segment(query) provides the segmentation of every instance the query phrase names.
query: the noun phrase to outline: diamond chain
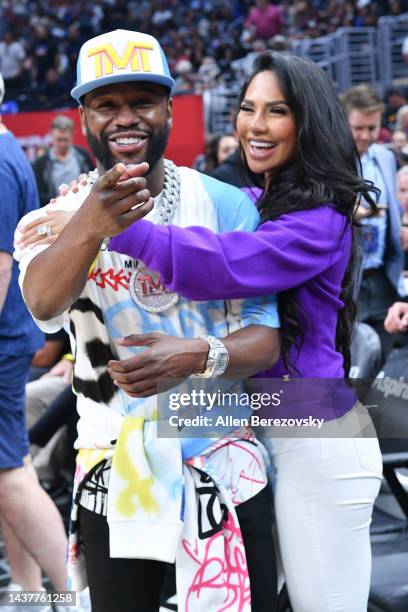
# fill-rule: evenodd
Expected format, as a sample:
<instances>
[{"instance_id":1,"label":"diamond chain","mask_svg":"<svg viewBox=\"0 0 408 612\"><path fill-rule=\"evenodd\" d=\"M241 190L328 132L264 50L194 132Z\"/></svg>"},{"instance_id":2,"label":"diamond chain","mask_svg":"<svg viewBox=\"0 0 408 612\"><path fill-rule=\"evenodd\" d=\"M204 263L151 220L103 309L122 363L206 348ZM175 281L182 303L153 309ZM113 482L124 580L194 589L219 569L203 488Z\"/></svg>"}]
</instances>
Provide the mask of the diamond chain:
<instances>
[{"instance_id":1,"label":"diamond chain","mask_svg":"<svg viewBox=\"0 0 408 612\"><path fill-rule=\"evenodd\" d=\"M180 201L180 174L178 169L171 160L164 159L165 176L162 194L159 206L159 225L166 225L172 222L177 207Z\"/></svg>"}]
</instances>

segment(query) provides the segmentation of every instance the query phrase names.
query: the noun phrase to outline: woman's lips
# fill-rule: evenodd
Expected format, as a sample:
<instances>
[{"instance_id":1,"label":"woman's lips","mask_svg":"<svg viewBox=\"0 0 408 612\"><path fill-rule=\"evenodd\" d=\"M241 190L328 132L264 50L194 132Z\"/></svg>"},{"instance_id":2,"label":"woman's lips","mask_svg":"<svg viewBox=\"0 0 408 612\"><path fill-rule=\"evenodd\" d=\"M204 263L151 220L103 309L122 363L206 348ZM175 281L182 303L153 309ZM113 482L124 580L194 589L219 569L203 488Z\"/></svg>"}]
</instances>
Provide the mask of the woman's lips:
<instances>
[{"instance_id":1,"label":"woman's lips","mask_svg":"<svg viewBox=\"0 0 408 612\"><path fill-rule=\"evenodd\" d=\"M262 160L269 157L274 151L277 145L276 144L268 143L261 144L257 146L254 142L248 142L249 152L251 157L256 160Z\"/></svg>"}]
</instances>

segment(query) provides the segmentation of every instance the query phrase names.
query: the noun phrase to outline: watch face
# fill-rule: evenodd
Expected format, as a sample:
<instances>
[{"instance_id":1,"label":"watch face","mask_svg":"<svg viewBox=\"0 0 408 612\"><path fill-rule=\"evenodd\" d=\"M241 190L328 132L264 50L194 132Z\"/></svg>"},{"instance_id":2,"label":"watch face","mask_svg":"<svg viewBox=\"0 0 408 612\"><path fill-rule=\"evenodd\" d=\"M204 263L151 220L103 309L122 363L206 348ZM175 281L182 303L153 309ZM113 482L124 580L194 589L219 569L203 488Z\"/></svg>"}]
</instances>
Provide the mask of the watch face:
<instances>
[{"instance_id":1,"label":"watch face","mask_svg":"<svg viewBox=\"0 0 408 612\"><path fill-rule=\"evenodd\" d=\"M228 363L229 357L228 352L224 351L218 353L216 357L216 361L214 371L215 374L221 374L226 370Z\"/></svg>"},{"instance_id":2,"label":"watch face","mask_svg":"<svg viewBox=\"0 0 408 612\"><path fill-rule=\"evenodd\" d=\"M215 367L216 367L216 356L209 354L208 358L207 359L206 370L210 371L211 370Z\"/></svg>"},{"instance_id":3,"label":"watch face","mask_svg":"<svg viewBox=\"0 0 408 612\"><path fill-rule=\"evenodd\" d=\"M220 354L217 361L217 366L220 367L226 367L228 358L228 355L226 354Z\"/></svg>"}]
</instances>

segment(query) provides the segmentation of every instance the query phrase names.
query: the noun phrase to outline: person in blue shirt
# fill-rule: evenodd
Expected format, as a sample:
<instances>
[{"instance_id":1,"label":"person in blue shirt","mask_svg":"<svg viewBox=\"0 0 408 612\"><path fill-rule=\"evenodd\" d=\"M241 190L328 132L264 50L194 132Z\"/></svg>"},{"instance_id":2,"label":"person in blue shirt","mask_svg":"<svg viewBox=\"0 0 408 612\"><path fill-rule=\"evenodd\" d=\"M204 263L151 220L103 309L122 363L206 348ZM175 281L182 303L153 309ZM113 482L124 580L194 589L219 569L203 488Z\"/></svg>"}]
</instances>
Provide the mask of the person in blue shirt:
<instances>
[{"instance_id":1,"label":"person in blue shirt","mask_svg":"<svg viewBox=\"0 0 408 612\"><path fill-rule=\"evenodd\" d=\"M1 526L11 567L12 589L17 590L42 590L41 569L47 574L56 590L64 590L66 586L65 556L67 543L62 520L54 503L40 486L30 461L28 440L25 422L25 387L32 358L35 351L43 345L44 337L33 321L23 301L18 282L18 265L12 259L14 231L20 218L39 206L34 176L30 165L17 141L2 122L0 114L0 181L2 193L0 208L1 213L0 234L0 514ZM0 105L4 96L4 83L0 74Z\"/></svg>"}]
</instances>

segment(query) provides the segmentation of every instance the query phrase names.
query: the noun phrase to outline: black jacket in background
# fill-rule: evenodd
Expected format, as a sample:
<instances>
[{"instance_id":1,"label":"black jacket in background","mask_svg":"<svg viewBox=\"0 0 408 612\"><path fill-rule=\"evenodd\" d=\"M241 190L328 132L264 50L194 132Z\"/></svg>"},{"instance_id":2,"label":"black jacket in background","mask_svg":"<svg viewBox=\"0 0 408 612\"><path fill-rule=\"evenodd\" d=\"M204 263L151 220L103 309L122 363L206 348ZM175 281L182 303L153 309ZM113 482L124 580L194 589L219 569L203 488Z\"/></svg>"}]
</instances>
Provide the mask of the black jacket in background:
<instances>
[{"instance_id":1,"label":"black jacket in background","mask_svg":"<svg viewBox=\"0 0 408 612\"><path fill-rule=\"evenodd\" d=\"M223 163L218 166L209 174L216 179L240 188L254 186L263 187L263 177L252 172L247 169L242 162L239 149L228 157Z\"/></svg>"},{"instance_id":2,"label":"black jacket in background","mask_svg":"<svg viewBox=\"0 0 408 612\"><path fill-rule=\"evenodd\" d=\"M37 158L33 164L33 168L37 184L37 188L39 193L40 205L41 207L49 203L50 199L60 195L54 192L54 188L52 182L52 161L49 152L46 152L45 154ZM90 155L85 149L74 145L73 148L74 154L78 161L80 169L80 173L87 173L94 168L94 164ZM78 177L73 177L73 181Z\"/></svg>"}]
</instances>

